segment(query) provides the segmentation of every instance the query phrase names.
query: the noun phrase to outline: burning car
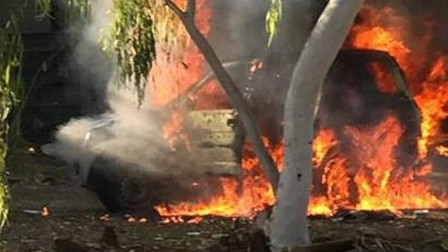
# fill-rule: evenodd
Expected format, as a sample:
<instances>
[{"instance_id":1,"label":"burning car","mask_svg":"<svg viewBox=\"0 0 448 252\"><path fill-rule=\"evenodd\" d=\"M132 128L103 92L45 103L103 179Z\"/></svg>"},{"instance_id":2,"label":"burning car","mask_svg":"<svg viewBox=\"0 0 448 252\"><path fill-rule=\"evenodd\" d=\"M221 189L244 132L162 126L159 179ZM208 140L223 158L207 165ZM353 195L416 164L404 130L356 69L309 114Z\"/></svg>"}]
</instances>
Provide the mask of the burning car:
<instances>
[{"instance_id":1,"label":"burning car","mask_svg":"<svg viewBox=\"0 0 448 252\"><path fill-rule=\"evenodd\" d=\"M133 144L127 145L116 136L120 133L120 117L113 113L105 114L97 118L83 119L89 122L78 130L81 134L76 144L64 144L64 135L63 128L59 133L58 141L43 147L44 153L61 157L79 169L83 185L94 190L104 205L112 212L141 210L165 203L173 204L186 201L206 198L220 192L220 178L229 177L240 182L245 175L242 168L243 150L245 135L237 115L223 95L217 101L220 105L212 109L204 109L197 106L197 100L202 98L201 91L214 82L214 75L210 72L161 109L151 110L149 118L156 118L157 124L154 128L154 134L146 132L133 132L125 137ZM386 52L371 50L342 50L333 65L323 86L322 97L316 128L333 128L339 141L340 151L350 152L350 144L342 129L348 125L376 125L387 116L393 114L407 128L399 141L396 152L397 160L405 165L415 162L417 154L417 139L420 133L420 115L419 110L408 92L405 78L395 59ZM250 94L257 92L257 83L253 83L254 76L264 71L251 71L254 61L249 61L224 63L224 65L237 80L237 84L257 116L264 135L271 139L281 139L281 135L271 132L281 132L282 116L276 115L270 119L263 109L262 102ZM182 122L175 135L169 139L163 137L163 128L174 117L180 117ZM63 147L72 153L69 157L60 154ZM391 83L394 88L384 88L383 82ZM119 154L112 155L110 149ZM267 127L265 121L272 121ZM140 118L142 124L145 118Z\"/></svg>"}]
</instances>

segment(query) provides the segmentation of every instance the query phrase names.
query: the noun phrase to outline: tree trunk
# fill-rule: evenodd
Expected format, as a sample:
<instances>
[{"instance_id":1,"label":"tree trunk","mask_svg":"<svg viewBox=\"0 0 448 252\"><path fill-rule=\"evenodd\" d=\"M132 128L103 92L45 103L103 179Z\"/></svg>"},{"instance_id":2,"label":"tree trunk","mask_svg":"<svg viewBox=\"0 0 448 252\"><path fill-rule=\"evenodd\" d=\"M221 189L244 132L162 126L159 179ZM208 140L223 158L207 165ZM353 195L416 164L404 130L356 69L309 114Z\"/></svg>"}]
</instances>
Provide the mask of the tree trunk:
<instances>
[{"instance_id":1,"label":"tree trunk","mask_svg":"<svg viewBox=\"0 0 448 252\"><path fill-rule=\"evenodd\" d=\"M307 211L312 183L312 152L311 145L314 134L313 122L317 111L321 87L325 77L348 33L355 17L362 5L363 0L330 0L318 21L310 36L294 69L285 104L285 167L280 177L279 185L277 193L277 202L274 208L270 237L273 251L279 251L284 248L289 249L305 245L310 243L307 218Z\"/></svg>"}]
</instances>

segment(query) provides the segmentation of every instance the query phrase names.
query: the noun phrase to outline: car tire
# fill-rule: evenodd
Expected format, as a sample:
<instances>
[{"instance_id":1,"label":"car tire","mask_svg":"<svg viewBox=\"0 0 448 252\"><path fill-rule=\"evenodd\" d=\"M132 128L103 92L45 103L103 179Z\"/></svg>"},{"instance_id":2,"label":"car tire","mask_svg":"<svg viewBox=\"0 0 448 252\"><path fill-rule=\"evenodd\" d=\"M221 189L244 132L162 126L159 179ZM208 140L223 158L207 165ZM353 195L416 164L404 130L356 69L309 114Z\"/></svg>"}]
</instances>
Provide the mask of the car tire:
<instances>
[{"instance_id":1,"label":"car tire","mask_svg":"<svg viewBox=\"0 0 448 252\"><path fill-rule=\"evenodd\" d=\"M88 188L94 191L103 205L112 213L123 212L133 212L146 210L150 210L156 203L155 198L151 192L151 187L150 180L140 172L128 168L124 168L120 163L114 160L109 160L105 158L98 158L92 163L88 180Z\"/></svg>"}]
</instances>

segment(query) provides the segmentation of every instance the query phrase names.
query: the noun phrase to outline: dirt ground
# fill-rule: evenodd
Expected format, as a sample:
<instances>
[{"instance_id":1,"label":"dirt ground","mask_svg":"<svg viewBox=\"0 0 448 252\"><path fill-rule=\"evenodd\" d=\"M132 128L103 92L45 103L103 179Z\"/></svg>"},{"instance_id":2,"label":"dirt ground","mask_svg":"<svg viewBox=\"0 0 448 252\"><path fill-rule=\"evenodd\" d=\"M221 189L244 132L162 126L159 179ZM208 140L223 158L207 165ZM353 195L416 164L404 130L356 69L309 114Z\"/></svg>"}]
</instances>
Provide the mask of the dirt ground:
<instances>
[{"instance_id":1,"label":"dirt ground","mask_svg":"<svg viewBox=\"0 0 448 252\"><path fill-rule=\"evenodd\" d=\"M136 221L130 222L127 216L121 215L109 216L104 220L106 211L93 193L81 188L70 169L58 161L37 154L27 149L13 154L9 161L10 167L11 196L9 220L1 235L1 252L18 251L22 252L41 251L77 252L84 251L253 251L265 251L265 239L255 231L253 222L248 220L207 217L199 224L159 223L151 221L142 222ZM443 210L418 213L414 211L403 217L398 218L388 213L373 213L365 212L353 213L341 212L338 218L311 218L310 224L313 243L325 245L323 249L305 250L300 251L414 251L430 252L448 251L448 212ZM44 207L49 210L48 216L41 216ZM324 244L329 241L336 241L333 245Z\"/></svg>"}]
</instances>

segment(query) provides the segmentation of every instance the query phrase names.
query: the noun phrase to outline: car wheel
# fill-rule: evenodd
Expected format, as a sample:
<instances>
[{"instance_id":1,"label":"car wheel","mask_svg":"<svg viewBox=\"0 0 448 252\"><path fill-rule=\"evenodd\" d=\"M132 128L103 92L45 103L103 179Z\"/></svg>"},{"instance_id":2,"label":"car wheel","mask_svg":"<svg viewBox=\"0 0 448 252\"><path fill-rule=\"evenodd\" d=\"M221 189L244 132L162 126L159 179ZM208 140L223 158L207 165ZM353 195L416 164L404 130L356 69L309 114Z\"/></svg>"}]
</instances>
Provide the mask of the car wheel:
<instances>
[{"instance_id":1,"label":"car wheel","mask_svg":"<svg viewBox=\"0 0 448 252\"><path fill-rule=\"evenodd\" d=\"M149 179L141 173L123 165L117 161L100 157L95 159L91 166L88 181L88 188L94 191L103 205L112 213L118 212L143 210L151 209L155 202L151 192L151 183Z\"/></svg>"}]
</instances>

